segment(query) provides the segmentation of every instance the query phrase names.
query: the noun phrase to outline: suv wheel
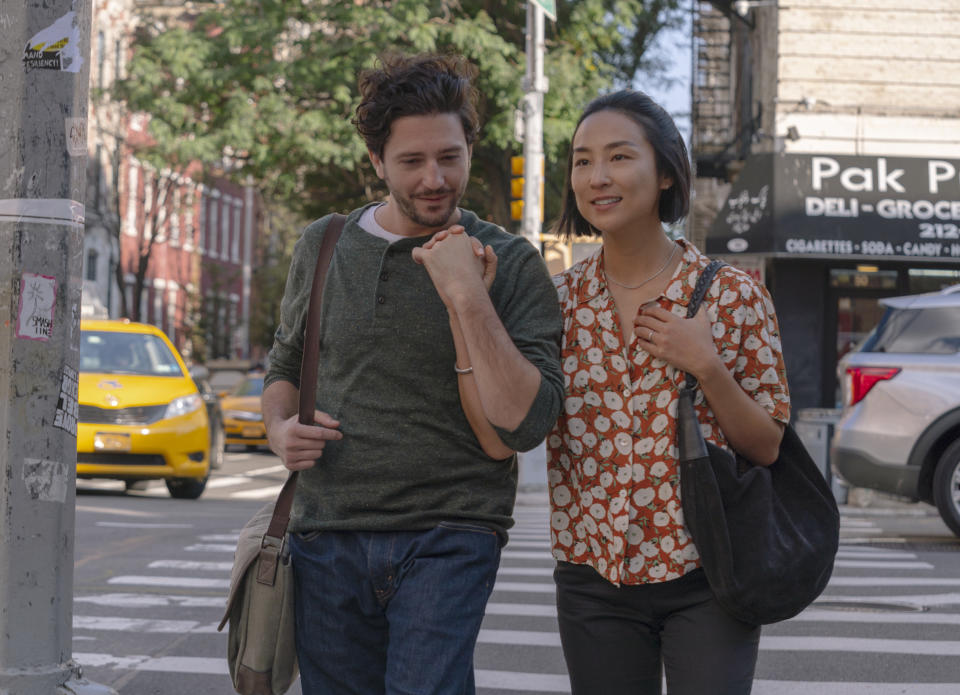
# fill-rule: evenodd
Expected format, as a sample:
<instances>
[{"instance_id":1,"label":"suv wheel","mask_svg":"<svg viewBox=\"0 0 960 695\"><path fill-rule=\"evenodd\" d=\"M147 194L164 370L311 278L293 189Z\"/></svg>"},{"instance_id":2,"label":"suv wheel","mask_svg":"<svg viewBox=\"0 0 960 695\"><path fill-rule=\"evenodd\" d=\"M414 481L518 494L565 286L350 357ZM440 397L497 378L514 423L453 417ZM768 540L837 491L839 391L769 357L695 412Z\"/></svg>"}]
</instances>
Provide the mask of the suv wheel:
<instances>
[{"instance_id":1,"label":"suv wheel","mask_svg":"<svg viewBox=\"0 0 960 695\"><path fill-rule=\"evenodd\" d=\"M179 499L197 499L202 495L209 476L207 476L202 479L186 478L170 478L166 480L166 485L172 498Z\"/></svg>"},{"instance_id":2,"label":"suv wheel","mask_svg":"<svg viewBox=\"0 0 960 695\"><path fill-rule=\"evenodd\" d=\"M956 536L960 536L960 440L956 440L948 447L939 460L935 473L933 483L933 497L938 510L944 522Z\"/></svg>"}]
</instances>

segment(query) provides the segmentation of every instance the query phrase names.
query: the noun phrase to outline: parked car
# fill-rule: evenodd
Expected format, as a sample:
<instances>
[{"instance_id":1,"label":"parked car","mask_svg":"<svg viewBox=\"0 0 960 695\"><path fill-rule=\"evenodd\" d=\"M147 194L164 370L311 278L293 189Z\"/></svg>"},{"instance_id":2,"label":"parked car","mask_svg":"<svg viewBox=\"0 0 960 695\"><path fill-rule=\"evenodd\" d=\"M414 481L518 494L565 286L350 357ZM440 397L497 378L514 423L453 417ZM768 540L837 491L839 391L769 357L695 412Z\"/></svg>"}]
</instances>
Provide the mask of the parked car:
<instances>
[{"instance_id":1,"label":"parked car","mask_svg":"<svg viewBox=\"0 0 960 695\"><path fill-rule=\"evenodd\" d=\"M188 370L196 385L206 407L210 429L210 454L211 458L210 467L214 470L221 468L224 460L225 434L222 410L219 396L209 381L209 370L201 365L193 365Z\"/></svg>"},{"instance_id":2,"label":"parked car","mask_svg":"<svg viewBox=\"0 0 960 695\"><path fill-rule=\"evenodd\" d=\"M836 425L831 447L831 465L848 483L934 504L948 527L960 537L960 284L939 292L881 299L886 309L877 326L864 341L840 361L838 371L841 378L844 408L840 422Z\"/></svg>"},{"instance_id":3,"label":"parked car","mask_svg":"<svg viewBox=\"0 0 960 695\"><path fill-rule=\"evenodd\" d=\"M250 373L227 395L221 399L221 404L223 411L227 445L244 445L249 451L268 444L262 416L260 399L263 391L264 373Z\"/></svg>"},{"instance_id":4,"label":"parked car","mask_svg":"<svg viewBox=\"0 0 960 695\"><path fill-rule=\"evenodd\" d=\"M202 398L181 357L163 332L154 326L122 320L81 320L77 478L110 478L124 481L129 489L151 479L163 479L172 497L196 500L203 493L209 475L212 447L207 411Z\"/></svg>"}]
</instances>

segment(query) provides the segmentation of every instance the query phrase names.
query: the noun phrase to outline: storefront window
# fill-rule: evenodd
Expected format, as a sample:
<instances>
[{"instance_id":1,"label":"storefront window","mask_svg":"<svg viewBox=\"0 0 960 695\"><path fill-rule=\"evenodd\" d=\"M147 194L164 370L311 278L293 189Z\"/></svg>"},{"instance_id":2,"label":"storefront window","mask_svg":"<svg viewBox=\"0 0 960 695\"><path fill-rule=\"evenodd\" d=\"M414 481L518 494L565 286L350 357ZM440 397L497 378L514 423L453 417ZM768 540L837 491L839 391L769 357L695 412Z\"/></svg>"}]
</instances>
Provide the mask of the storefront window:
<instances>
[{"instance_id":1,"label":"storefront window","mask_svg":"<svg viewBox=\"0 0 960 695\"><path fill-rule=\"evenodd\" d=\"M938 269L909 269L909 294L913 294L938 291L947 287L960 283L960 270Z\"/></svg>"},{"instance_id":2,"label":"storefront window","mask_svg":"<svg viewBox=\"0 0 960 695\"><path fill-rule=\"evenodd\" d=\"M897 286L898 274L897 270L880 270L873 266L858 266L857 268L845 269L830 269L830 286L836 288L857 289L896 290Z\"/></svg>"}]
</instances>

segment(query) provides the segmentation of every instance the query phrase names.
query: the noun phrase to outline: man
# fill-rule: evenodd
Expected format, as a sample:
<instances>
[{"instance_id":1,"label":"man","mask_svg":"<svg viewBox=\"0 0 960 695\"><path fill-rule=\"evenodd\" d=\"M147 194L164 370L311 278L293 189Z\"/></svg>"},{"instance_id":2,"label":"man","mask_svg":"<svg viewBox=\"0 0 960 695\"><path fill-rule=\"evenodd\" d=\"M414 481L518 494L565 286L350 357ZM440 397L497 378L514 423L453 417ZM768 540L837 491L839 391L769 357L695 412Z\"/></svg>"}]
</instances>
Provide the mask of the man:
<instances>
[{"instance_id":1,"label":"man","mask_svg":"<svg viewBox=\"0 0 960 695\"><path fill-rule=\"evenodd\" d=\"M354 119L376 171L389 190L389 199L351 212L333 257L324 292L315 426L297 422L298 384L306 309L319 245L329 217L308 226L295 249L262 398L269 443L290 470L301 470L290 523L291 548L297 591L297 645L304 695L402 693L468 695L474 692L472 655L486 603L492 589L515 498L517 477L515 452L538 446L554 423L561 407L563 385L559 362L560 319L555 292L541 257L529 243L457 207L468 181L472 146L479 128L468 64L452 56L392 57L360 78L361 101Z\"/></svg>"}]
</instances>

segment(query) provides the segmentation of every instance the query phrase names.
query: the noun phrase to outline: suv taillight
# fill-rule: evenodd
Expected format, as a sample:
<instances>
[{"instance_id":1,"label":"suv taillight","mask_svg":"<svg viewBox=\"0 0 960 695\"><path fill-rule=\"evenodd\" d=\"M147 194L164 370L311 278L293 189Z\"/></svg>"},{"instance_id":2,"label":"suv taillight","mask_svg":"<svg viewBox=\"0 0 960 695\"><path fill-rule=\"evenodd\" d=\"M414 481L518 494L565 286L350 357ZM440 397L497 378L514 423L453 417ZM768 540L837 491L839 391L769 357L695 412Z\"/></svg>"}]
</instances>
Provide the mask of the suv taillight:
<instances>
[{"instance_id":1,"label":"suv taillight","mask_svg":"<svg viewBox=\"0 0 960 695\"><path fill-rule=\"evenodd\" d=\"M847 367L846 372L846 392L848 401L847 405L851 406L863 399L876 383L893 378L900 372L900 368L876 367Z\"/></svg>"}]
</instances>

